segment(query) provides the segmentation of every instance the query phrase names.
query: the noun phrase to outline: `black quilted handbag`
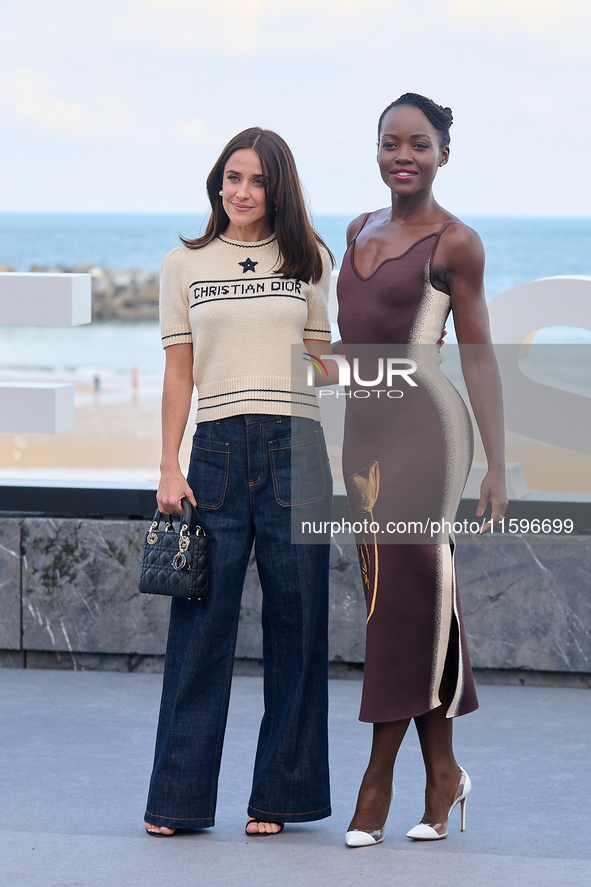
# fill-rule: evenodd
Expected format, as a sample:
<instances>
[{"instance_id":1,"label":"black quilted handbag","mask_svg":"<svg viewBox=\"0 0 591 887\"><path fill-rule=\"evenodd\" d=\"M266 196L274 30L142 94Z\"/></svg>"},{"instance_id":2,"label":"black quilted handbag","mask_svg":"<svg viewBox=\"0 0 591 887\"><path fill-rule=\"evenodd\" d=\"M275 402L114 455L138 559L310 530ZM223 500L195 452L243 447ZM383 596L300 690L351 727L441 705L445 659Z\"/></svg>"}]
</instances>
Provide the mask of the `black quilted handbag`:
<instances>
[{"instance_id":1,"label":"black quilted handbag","mask_svg":"<svg viewBox=\"0 0 591 887\"><path fill-rule=\"evenodd\" d=\"M182 500L183 511L178 532L174 528L172 516L165 516L158 510L145 538L140 572L139 589L141 593L167 595L201 600L209 597L211 593L210 571L211 539L201 525L199 514L191 503L186 498ZM162 517L166 517L164 530L159 529Z\"/></svg>"}]
</instances>

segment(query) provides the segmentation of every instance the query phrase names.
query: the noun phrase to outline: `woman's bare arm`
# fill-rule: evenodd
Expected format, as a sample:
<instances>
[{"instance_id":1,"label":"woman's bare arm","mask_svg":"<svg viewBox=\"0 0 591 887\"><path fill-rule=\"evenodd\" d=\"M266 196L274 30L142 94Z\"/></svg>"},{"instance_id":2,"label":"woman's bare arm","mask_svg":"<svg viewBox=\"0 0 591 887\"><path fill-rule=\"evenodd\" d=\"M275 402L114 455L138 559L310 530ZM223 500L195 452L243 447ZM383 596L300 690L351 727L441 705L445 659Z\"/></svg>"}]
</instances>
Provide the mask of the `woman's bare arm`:
<instances>
[{"instance_id":1,"label":"woman's bare arm","mask_svg":"<svg viewBox=\"0 0 591 887\"><path fill-rule=\"evenodd\" d=\"M446 265L445 281L449 288L456 332L459 344L462 369L471 403L487 457L488 470L481 486L481 493L476 515L482 516L489 501L491 502L493 523L504 513L508 504L505 481L504 425L501 382L495 355L491 342L488 314L483 286L484 250L477 233L462 225L450 226L441 259ZM486 524L483 532L487 531L491 524Z\"/></svg>"},{"instance_id":2,"label":"woman's bare arm","mask_svg":"<svg viewBox=\"0 0 591 887\"><path fill-rule=\"evenodd\" d=\"M160 466L161 475L157 495L158 508L163 514L182 513L181 499L186 497L196 506L195 497L179 466L179 451L189 414L193 389L193 346L189 342L167 347L162 402L162 454Z\"/></svg>"}]
</instances>

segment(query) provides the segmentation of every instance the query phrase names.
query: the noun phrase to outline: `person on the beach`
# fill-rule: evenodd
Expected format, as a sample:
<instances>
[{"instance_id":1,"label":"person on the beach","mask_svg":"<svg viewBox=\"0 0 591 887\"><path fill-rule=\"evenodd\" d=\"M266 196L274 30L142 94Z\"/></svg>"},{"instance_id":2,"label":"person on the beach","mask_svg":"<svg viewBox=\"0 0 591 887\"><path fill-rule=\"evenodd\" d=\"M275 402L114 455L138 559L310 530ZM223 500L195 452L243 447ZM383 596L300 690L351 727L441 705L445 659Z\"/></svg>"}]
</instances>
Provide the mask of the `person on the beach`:
<instances>
[{"instance_id":1,"label":"person on the beach","mask_svg":"<svg viewBox=\"0 0 591 887\"><path fill-rule=\"evenodd\" d=\"M452 718L478 708L456 582L452 525L472 461L472 435L470 418L460 395L441 372L438 345L447 315L452 311L460 349L463 374L489 462L476 513L481 519L491 501L493 523L503 516L507 503L504 474L504 429L499 375L492 349L483 285L484 251L478 235L435 201L431 186L438 170L448 162L451 110L410 92L389 105L379 119L377 159L381 176L390 192L391 206L357 217L347 228L348 247L338 279L339 325L348 364L357 356L360 379L375 378L375 356L402 362L412 381L398 380L394 397L368 398L352 384L347 405L343 456L344 474L354 521L370 517L377 532L356 539L367 601L367 646L360 720L373 723L373 746L345 843L352 847L371 846L383 840L384 827L393 794L392 774L397 753L411 719L415 720L426 769L425 809L421 822L407 833L411 839L434 840L446 837L448 816L459 802L463 811L471 780L455 759L452 744ZM397 534L386 543L382 533L388 524Z\"/></svg>"},{"instance_id":2,"label":"person on the beach","mask_svg":"<svg viewBox=\"0 0 591 887\"><path fill-rule=\"evenodd\" d=\"M173 598L154 764L145 816L147 834L167 837L177 830L213 827L243 582L253 544L263 593L264 714L259 735L246 829L249 836L270 836L282 831L284 823L315 821L330 815L327 733L328 646L327 641L329 545L291 544L291 514L314 504L331 508L332 484L316 396L307 385L304 359L301 378L292 372L292 346L319 356L331 342L327 308L332 256L309 221L293 156L286 142L272 131L252 127L237 135L225 147L206 180L211 212L205 234L168 253L161 266L161 329L166 358L162 408L163 451L157 501L161 513L181 512L183 496L198 507L205 530L213 539L212 594L206 601ZM177 457L195 385L198 389L197 426L186 480ZM291 454L305 473L306 489L302 492L292 483Z\"/></svg>"}]
</instances>

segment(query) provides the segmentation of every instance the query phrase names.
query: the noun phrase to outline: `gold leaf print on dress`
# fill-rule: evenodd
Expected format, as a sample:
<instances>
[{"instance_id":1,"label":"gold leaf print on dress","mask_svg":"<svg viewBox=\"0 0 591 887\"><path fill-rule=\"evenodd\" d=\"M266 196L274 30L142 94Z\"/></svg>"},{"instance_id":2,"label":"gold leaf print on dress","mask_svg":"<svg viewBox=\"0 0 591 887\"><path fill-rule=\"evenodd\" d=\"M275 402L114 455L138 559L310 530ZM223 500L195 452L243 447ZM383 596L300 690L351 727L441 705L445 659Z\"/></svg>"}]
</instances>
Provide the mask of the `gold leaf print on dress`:
<instances>
[{"instance_id":1,"label":"gold leaf print on dress","mask_svg":"<svg viewBox=\"0 0 591 887\"><path fill-rule=\"evenodd\" d=\"M373 510L379 494L380 476L379 463L374 459L370 465L369 469L364 469L350 476L349 481L351 491L357 500L357 505L361 511L369 513L372 525L374 523ZM378 555L377 536L374 531L374 585L370 611L367 618L368 623L374 611L377 593L378 577ZM368 550L367 564L369 569L369 552ZM362 575L364 573L362 559Z\"/></svg>"},{"instance_id":2,"label":"gold leaf print on dress","mask_svg":"<svg viewBox=\"0 0 591 887\"><path fill-rule=\"evenodd\" d=\"M379 463L375 460L371 462L369 469L361 469L363 470L350 476L349 481L357 496L359 509L371 514L377 500L379 492L380 478ZM367 476L363 473L367 471Z\"/></svg>"},{"instance_id":3,"label":"gold leaf print on dress","mask_svg":"<svg viewBox=\"0 0 591 887\"><path fill-rule=\"evenodd\" d=\"M358 547L363 584L364 584L365 588L369 589L369 578L368 573L370 560L369 559L369 551L364 538L362 544Z\"/></svg>"}]
</instances>

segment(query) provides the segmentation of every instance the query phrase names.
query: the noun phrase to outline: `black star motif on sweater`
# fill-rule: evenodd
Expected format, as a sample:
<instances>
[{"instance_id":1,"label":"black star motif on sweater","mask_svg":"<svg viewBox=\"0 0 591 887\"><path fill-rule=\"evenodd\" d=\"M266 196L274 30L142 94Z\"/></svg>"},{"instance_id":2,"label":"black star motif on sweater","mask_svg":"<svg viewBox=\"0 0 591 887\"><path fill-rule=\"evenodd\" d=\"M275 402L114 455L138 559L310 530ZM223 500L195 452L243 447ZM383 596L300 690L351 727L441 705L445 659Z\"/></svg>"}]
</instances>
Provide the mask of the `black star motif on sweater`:
<instances>
[{"instance_id":1,"label":"black star motif on sweater","mask_svg":"<svg viewBox=\"0 0 591 887\"><path fill-rule=\"evenodd\" d=\"M243 273L250 271L255 272L255 267L259 262L253 262L249 257L243 262L237 263L243 267Z\"/></svg>"}]
</instances>

